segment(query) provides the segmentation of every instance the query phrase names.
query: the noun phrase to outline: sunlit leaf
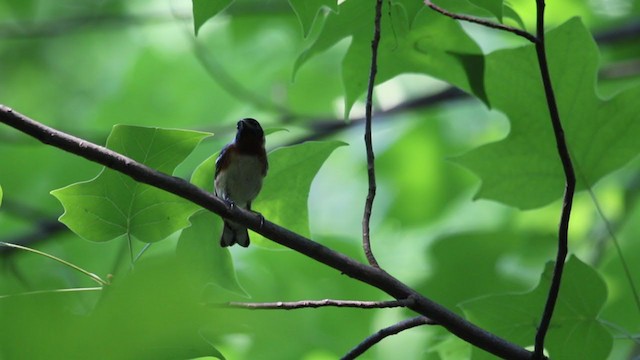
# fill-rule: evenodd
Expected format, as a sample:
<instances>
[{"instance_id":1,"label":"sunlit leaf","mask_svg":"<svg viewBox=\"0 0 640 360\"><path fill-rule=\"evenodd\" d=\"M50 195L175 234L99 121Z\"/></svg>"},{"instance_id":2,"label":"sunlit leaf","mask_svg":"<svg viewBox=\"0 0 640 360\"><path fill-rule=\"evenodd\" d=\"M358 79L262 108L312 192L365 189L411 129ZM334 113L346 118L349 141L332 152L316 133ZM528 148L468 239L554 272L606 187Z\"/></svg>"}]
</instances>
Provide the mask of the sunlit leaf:
<instances>
[{"instance_id":1,"label":"sunlit leaf","mask_svg":"<svg viewBox=\"0 0 640 360\"><path fill-rule=\"evenodd\" d=\"M145 184L139 183L131 178L109 169L104 168L97 177L89 181L74 184L51 192L61 202L66 211L59 219L79 236L92 241L107 241L123 236L131 236L146 243L162 240L174 232L189 225L188 218L197 208L197 206L174 195ZM116 125L107 141L107 147L162 172L171 174L177 165L184 160L200 141L211 134L200 132Z\"/></svg>"},{"instance_id":2,"label":"sunlit leaf","mask_svg":"<svg viewBox=\"0 0 640 360\"><path fill-rule=\"evenodd\" d=\"M572 255L565 265L559 297L549 330L545 344L551 358L560 360L567 359L606 359L611 349L613 340L611 335L599 320L598 316L607 298L607 290L604 282L595 270ZM460 304L470 320L482 327L496 334L523 346L529 346L533 344L537 328L546 299L553 271L553 264L549 263L545 270L537 287L530 292L523 294L489 296ZM487 353L474 349L474 359L482 359L489 358Z\"/></svg>"},{"instance_id":3,"label":"sunlit leaf","mask_svg":"<svg viewBox=\"0 0 640 360\"><path fill-rule=\"evenodd\" d=\"M554 138L533 44L521 48L496 51L486 58L486 89L491 106L504 112L511 120L511 131L506 139L480 147L462 156L458 161L473 170L483 181L477 196L498 201L524 209L539 207L549 203L560 197L564 189L564 177ZM640 153L640 115L634 107L640 95L640 87L631 88L605 100L598 98L595 88L598 60L598 51L589 33L578 19L574 19L547 34L547 45L550 70L558 105L570 152L576 169L579 189L585 189L585 179L591 184L624 165Z\"/></svg>"},{"instance_id":4,"label":"sunlit leaf","mask_svg":"<svg viewBox=\"0 0 640 360\"><path fill-rule=\"evenodd\" d=\"M473 74L480 69L467 67L456 54L475 55L481 54L480 48L463 30L457 22L432 11L425 11L424 6L416 6L414 2L408 0L391 3L384 1L379 50L377 83L381 83L403 73L424 73L448 81L463 89L470 91L474 88L483 88L483 84L471 84L469 73L474 79L482 81L482 73ZM340 4L338 13L330 13L324 25L322 32L309 49L302 53L296 62L295 71L311 58L325 51L341 40L350 37L351 42L343 61L342 78L345 89L345 117L349 112L352 106L364 92L368 83L369 69L371 62L371 42L373 35L374 3L364 6L358 1L346 1Z\"/></svg>"}]
</instances>

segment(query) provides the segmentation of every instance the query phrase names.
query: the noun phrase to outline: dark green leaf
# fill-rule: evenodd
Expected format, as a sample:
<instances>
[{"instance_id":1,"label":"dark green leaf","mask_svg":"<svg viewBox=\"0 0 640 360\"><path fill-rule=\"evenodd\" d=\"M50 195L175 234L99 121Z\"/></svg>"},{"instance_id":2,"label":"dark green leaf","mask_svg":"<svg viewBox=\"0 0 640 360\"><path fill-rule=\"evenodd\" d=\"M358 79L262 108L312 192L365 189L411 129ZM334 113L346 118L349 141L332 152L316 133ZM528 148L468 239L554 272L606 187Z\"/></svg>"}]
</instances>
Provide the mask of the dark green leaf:
<instances>
[{"instance_id":1,"label":"dark green leaf","mask_svg":"<svg viewBox=\"0 0 640 360\"><path fill-rule=\"evenodd\" d=\"M199 30L204 23L208 20L213 17L228 6L234 1L232 0L192 0L193 9L194 25L194 30L196 37L199 31Z\"/></svg>"},{"instance_id":2,"label":"dark green leaf","mask_svg":"<svg viewBox=\"0 0 640 360\"><path fill-rule=\"evenodd\" d=\"M559 360L568 359L606 359L612 347L612 336L599 320L598 316L607 298L607 290L604 282L595 270L572 255L565 265L559 297L545 344L551 358ZM506 338L522 346L532 345L546 299L553 270L553 264L549 263L542 275L539 285L530 292L523 294L489 296L481 299L466 302L461 305L470 320L482 327L498 335ZM487 354L475 349L474 359L487 358Z\"/></svg>"},{"instance_id":3,"label":"dark green leaf","mask_svg":"<svg viewBox=\"0 0 640 360\"><path fill-rule=\"evenodd\" d=\"M500 21L502 21L503 13L503 0L468 0L473 4L488 11L496 17Z\"/></svg>"},{"instance_id":4,"label":"dark green leaf","mask_svg":"<svg viewBox=\"0 0 640 360\"><path fill-rule=\"evenodd\" d=\"M65 212L59 219L79 236L92 241L107 241L123 236L131 236L145 242L153 242L161 240L178 230L189 225L188 218L196 210L197 206L172 194L138 182L126 176L105 167L97 177L89 181L74 184L51 192L64 206ZM107 147L162 172L171 174L177 165L184 160L200 141L211 134L200 132L116 125L107 141Z\"/></svg>"}]
</instances>

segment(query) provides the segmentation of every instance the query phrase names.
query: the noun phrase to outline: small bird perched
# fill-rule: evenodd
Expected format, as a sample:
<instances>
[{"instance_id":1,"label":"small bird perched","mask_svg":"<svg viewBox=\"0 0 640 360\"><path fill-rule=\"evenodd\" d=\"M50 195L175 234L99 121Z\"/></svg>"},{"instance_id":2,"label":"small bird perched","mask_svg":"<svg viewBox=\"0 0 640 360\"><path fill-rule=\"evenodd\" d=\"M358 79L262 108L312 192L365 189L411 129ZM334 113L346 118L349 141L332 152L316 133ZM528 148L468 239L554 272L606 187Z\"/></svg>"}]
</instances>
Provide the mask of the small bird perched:
<instances>
[{"instance_id":1,"label":"small bird perched","mask_svg":"<svg viewBox=\"0 0 640 360\"><path fill-rule=\"evenodd\" d=\"M225 146L221 151L216 161L215 178L215 195L225 201L231 206L237 206L251 211L251 204L260 191L268 169L268 163L265 148L265 141L263 129L255 119L246 118L237 122L237 132L234 140ZM247 228L241 225L228 220L224 220L224 227L220 242L222 248L236 244L245 247L249 246L250 241Z\"/></svg>"}]
</instances>

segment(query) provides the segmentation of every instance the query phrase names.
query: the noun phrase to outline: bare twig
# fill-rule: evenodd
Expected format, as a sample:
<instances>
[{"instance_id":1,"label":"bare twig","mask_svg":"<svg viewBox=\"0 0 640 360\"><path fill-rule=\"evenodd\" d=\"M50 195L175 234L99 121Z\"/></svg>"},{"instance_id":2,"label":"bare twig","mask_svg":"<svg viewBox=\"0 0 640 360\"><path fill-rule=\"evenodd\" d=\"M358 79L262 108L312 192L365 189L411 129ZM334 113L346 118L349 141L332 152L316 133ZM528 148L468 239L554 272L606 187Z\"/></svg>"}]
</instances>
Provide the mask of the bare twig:
<instances>
[{"instance_id":1,"label":"bare twig","mask_svg":"<svg viewBox=\"0 0 640 360\"><path fill-rule=\"evenodd\" d=\"M418 316L413 318L405 320L391 326L382 329L368 337L340 359L345 360L351 360L356 358L361 355L374 345L389 336L395 335L403 331L422 325L430 325L435 324L429 319L422 316Z\"/></svg>"},{"instance_id":2,"label":"bare twig","mask_svg":"<svg viewBox=\"0 0 640 360\"><path fill-rule=\"evenodd\" d=\"M217 304L213 304L214 307L224 307L246 309L252 310L275 309L290 310L306 308L333 307L344 307L351 308L372 309L405 307L414 301L410 299L404 300L382 301L362 301L342 300L324 299L322 300L307 300L291 302L264 302L260 303L244 302L233 302Z\"/></svg>"},{"instance_id":3,"label":"bare twig","mask_svg":"<svg viewBox=\"0 0 640 360\"><path fill-rule=\"evenodd\" d=\"M372 112L373 92L377 70L377 63L378 47L380 39L380 28L382 8L382 0L377 0L375 9L374 30L374 34L371 47L372 53L366 101L365 130L364 140L366 148L368 181L368 193L366 198L362 224L363 246L365 255L370 265L379 268L379 265L371 249L370 234L370 223L372 208L376 193L375 162L375 157L372 142Z\"/></svg>"},{"instance_id":4,"label":"bare twig","mask_svg":"<svg viewBox=\"0 0 640 360\"><path fill-rule=\"evenodd\" d=\"M474 23L495 29L509 32L515 34L528 40L533 43L537 42L537 38L531 34L527 32L520 29L486 20L473 17L465 15L457 14L448 11L434 4L429 0L425 0L424 2L427 6L436 11L448 17L458 20Z\"/></svg>"},{"instance_id":5,"label":"bare twig","mask_svg":"<svg viewBox=\"0 0 640 360\"><path fill-rule=\"evenodd\" d=\"M536 36L538 40L535 44L536 52L549 112L553 128L557 151L561 160L565 177L565 187L562 210L558 233L558 248L550 287L547 299L535 340L534 359L544 359L544 340L549 327L559 292L566 257L568 250L568 232L576 180L574 170L559 114L546 57L545 43L544 22L545 0L536 0L537 12L537 23Z\"/></svg>"},{"instance_id":6,"label":"bare twig","mask_svg":"<svg viewBox=\"0 0 640 360\"><path fill-rule=\"evenodd\" d=\"M412 298L416 301L406 307L420 314L428 317L460 338L499 357L526 360L531 358L531 352L477 326L437 303L425 297L381 269L366 265L269 221L256 214L238 207L230 207L214 195L182 179L159 172L118 153L46 126L12 110L4 105L0 105L0 121L45 143L103 165L130 177L139 182L147 184L174 194L194 203L220 216L241 224L271 240L341 272L341 273L377 288L397 299Z\"/></svg>"}]
</instances>

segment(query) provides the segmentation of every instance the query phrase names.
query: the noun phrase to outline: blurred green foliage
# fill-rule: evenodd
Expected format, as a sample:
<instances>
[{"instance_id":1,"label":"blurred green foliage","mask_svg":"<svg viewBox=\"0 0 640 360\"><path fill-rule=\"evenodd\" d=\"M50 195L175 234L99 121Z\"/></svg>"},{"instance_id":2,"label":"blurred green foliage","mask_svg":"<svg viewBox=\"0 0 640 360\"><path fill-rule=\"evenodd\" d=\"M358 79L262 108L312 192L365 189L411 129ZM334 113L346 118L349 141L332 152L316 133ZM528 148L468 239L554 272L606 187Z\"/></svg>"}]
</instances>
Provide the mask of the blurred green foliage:
<instances>
[{"instance_id":1,"label":"blurred green foliage","mask_svg":"<svg viewBox=\"0 0 640 360\"><path fill-rule=\"evenodd\" d=\"M266 137L272 167L254 207L269 219L364 262L360 244L362 211L367 190L366 165L361 120L373 29L371 1L315 1L91 0L10 0L0 3L0 102L48 125L124 152L123 144L134 144L160 161L149 165L211 190L215 154L233 137L236 119L250 116L259 119L265 128L287 128ZM384 3L374 130L378 187L372 222L373 250L384 269L431 298L508 339L529 346L544 300L550 271L544 266L554 255L562 182L531 47L511 35L453 21L425 8L422 1L394 0ZM80 238L107 230L76 215L66 215L72 233L55 221L65 210L49 192L93 179L102 167L34 141L0 125L0 241L20 243L60 257L112 282L100 291L88 277L44 257L0 248L0 359L122 358L337 359L373 332L415 314L403 309L366 310L326 308L289 311L226 309L215 305L227 301L289 301L312 299L389 300L385 295L287 249L275 248L252 232L253 245L249 249L219 248L220 218L190 206L178 209L184 220L152 233L138 229L129 247L126 237L93 243ZM547 17L550 65L562 115L583 190L576 197L570 232L570 258L547 348L554 359L573 359L587 353L590 359L624 359L639 351L640 310L608 229L612 230L637 285L639 271L638 122L635 102L639 86L638 0L548 2ZM487 356L435 326L414 329L384 340L363 355L364 359L455 359ZM535 30L534 1L458 0L438 3L449 9ZM117 183L138 187L133 181L115 175L97 187L100 192ZM141 191L151 209L162 200L162 191ZM115 204L142 195L112 188ZM189 146L179 151L170 146L178 133L188 137ZM472 96L446 97L442 91L452 84ZM115 125L121 132L119 146L106 139ZM99 202L84 202L106 212ZM595 207L596 198L608 224ZM147 132L169 135L155 138Z\"/></svg>"}]
</instances>

